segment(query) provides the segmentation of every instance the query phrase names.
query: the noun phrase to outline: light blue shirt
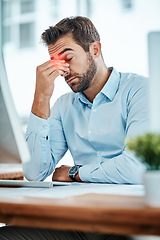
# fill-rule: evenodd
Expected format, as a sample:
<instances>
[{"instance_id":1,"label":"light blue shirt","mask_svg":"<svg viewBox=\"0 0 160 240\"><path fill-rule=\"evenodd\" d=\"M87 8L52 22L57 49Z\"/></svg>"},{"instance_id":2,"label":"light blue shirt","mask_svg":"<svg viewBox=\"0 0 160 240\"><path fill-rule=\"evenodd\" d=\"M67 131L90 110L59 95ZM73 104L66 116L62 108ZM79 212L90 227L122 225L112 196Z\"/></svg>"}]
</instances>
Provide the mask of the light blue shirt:
<instances>
[{"instance_id":1,"label":"light blue shirt","mask_svg":"<svg viewBox=\"0 0 160 240\"><path fill-rule=\"evenodd\" d=\"M119 73L113 68L111 68L111 74L107 82L101 91L94 99L93 104L81 93L70 92L60 97L56 102L51 110L51 116L46 120L38 117L31 113L29 121L28 128L26 135L26 139L31 153L32 161L23 166L25 176L30 180L43 180L53 172L58 162L64 155L69 148L75 164L83 166L79 170L79 175L82 181L94 182L117 183L124 183L137 184L141 183L141 178L145 168L142 164L127 148L127 140L136 135L145 133L148 129L149 118L148 115L148 97L147 78L131 73Z\"/></svg>"}]
</instances>

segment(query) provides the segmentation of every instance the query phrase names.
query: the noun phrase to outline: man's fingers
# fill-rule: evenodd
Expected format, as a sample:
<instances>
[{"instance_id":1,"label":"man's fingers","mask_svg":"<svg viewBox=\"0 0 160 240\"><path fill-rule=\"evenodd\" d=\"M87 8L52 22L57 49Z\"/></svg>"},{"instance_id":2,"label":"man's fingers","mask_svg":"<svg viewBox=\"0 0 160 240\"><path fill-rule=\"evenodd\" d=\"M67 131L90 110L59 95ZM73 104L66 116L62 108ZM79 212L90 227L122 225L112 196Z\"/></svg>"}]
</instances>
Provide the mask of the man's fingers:
<instances>
[{"instance_id":1,"label":"man's fingers","mask_svg":"<svg viewBox=\"0 0 160 240\"><path fill-rule=\"evenodd\" d=\"M54 67L53 67L49 69L48 70L49 73L50 71L49 75L51 75L54 71L58 70L59 71L63 71L63 73L68 72L69 74L70 69L68 67L64 66L60 66L56 68Z\"/></svg>"},{"instance_id":2,"label":"man's fingers","mask_svg":"<svg viewBox=\"0 0 160 240\"><path fill-rule=\"evenodd\" d=\"M38 66L41 70L42 71L47 69L53 66L57 67L65 65L64 66L70 67L69 66L69 64L64 61L66 60L50 60L46 62L41 65Z\"/></svg>"},{"instance_id":3,"label":"man's fingers","mask_svg":"<svg viewBox=\"0 0 160 240\"><path fill-rule=\"evenodd\" d=\"M66 75L68 74L70 70L69 68L69 64L61 64L53 65L49 64L45 67L48 67L44 69L41 68L37 69L40 74L44 75L46 77L50 75L54 75L56 76L66 74Z\"/></svg>"}]
</instances>

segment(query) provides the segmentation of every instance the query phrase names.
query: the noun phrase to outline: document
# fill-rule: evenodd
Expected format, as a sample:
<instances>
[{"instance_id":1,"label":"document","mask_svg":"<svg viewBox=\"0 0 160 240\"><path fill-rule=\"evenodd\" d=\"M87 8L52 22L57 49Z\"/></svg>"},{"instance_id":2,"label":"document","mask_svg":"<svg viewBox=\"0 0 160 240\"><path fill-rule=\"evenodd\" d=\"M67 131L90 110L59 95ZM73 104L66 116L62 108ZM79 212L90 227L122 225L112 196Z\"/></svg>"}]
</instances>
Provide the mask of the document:
<instances>
[{"instance_id":1,"label":"document","mask_svg":"<svg viewBox=\"0 0 160 240\"><path fill-rule=\"evenodd\" d=\"M86 183L75 183L63 185L58 185L58 181L57 184L52 187L12 187L10 188L0 187L0 197L3 196L14 196L27 197L25 196L32 197L53 198L64 198L68 197L81 195L90 193L103 194L121 195L138 196L144 196L145 192L144 187L143 185L138 185L116 184L108 184Z\"/></svg>"}]
</instances>

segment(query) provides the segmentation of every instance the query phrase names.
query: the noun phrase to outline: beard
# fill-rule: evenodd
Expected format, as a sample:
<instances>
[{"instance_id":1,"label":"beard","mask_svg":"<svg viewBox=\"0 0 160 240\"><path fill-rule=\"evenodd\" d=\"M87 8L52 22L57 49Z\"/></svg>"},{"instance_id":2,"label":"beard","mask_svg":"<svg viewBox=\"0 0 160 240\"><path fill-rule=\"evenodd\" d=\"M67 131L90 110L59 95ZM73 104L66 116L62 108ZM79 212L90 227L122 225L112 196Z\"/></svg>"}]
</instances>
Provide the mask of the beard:
<instances>
[{"instance_id":1,"label":"beard","mask_svg":"<svg viewBox=\"0 0 160 240\"><path fill-rule=\"evenodd\" d=\"M83 74L78 74L76 73L67 75L65 78L66 81L72 77L75 77L79 79L79 82L78 83L74 83L74 82L69 85L71 88L75 93L79 92L83 92L87 89L88 89L91 84L92 80L95 75L97 71L97 66L93 58L90 54L89 52L88 55L88 67L86 71L87 72L81 73ZM75 85L77 85L77 88L74 88Z\"/></svg>"}]
</instances>

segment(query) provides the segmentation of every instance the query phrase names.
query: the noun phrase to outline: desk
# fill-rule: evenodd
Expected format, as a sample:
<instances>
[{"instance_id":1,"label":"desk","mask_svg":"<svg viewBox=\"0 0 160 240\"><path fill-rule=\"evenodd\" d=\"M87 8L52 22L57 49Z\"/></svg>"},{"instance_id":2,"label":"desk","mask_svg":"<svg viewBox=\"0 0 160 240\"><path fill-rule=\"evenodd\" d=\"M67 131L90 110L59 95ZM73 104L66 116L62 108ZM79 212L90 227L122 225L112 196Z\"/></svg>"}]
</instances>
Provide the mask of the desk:
<instances>
[{"instance_id":1,"label":"desk","mask_svg":"<svg viewBox=\"0 0 160 240\"><path fill-rule=\"evenodd\" d=\"M68 230L76 230L109 233L114 233L134 235L160 235L160 207L159 209L147 207L145 205L144 197L111 195L107 194L86 194L84 195L76 196L60 199L38 198L34 197L10 197L10 198L3 196L0 199L0 221L10 225L43 227L48 228Z\"/></svg>"},{"instance_id":2,"label":"desk","mask_svg":"<svg viewBox=\"0 0 160 240\"><path fill-rule=\"evenodd\" d=\"M14 164L0 164L0 179L7 180L23 180L24 178L24 176L21 165L19 164L20 165Z\"/></svg>"}]
</instances>

